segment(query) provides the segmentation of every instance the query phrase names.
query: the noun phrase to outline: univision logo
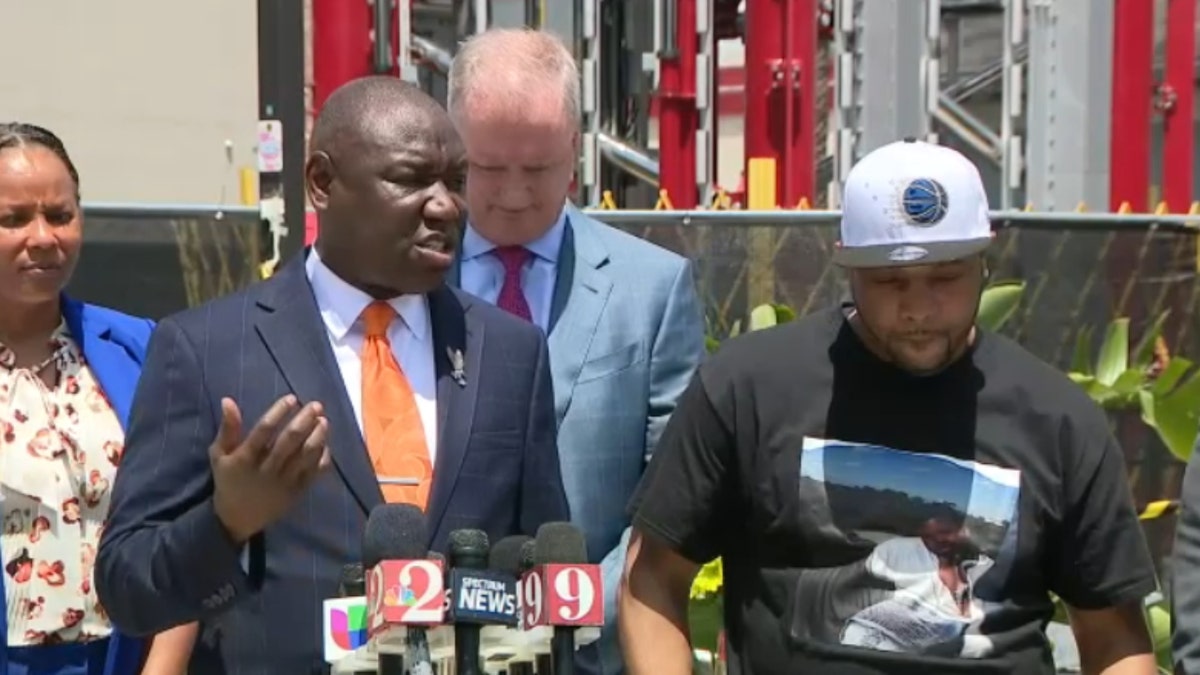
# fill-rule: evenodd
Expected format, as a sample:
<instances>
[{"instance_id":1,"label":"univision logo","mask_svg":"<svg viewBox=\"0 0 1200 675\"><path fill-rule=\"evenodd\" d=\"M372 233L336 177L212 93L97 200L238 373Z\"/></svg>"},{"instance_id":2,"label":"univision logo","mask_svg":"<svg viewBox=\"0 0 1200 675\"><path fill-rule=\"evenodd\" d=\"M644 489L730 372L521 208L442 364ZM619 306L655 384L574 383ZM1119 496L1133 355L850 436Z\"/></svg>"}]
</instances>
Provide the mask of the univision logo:
<instances>
[{"instance_id":1,"label":"univision logo","mask_svg":"<svg viewBox=\"0 0 1200 675\"><path fill-rule=\"evenodd\" d=\"M331 638L337 647L344 650L351 651L365 645L368 640L366 613L366 605L352 606L344 609L332 608L329 618Z\"/></svg>"}]
</instances>

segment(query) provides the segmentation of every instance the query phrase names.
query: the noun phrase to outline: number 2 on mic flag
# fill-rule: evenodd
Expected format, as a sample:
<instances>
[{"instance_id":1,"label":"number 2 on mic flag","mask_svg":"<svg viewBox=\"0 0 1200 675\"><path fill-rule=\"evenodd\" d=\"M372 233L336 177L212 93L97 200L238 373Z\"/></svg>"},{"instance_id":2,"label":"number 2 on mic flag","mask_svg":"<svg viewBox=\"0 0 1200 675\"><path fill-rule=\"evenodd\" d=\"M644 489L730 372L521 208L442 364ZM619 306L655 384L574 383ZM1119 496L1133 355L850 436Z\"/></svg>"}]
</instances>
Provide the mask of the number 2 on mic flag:
<instances>
[{"instance_id":1,"label":"number 2 on mic flag","mask_svg":"<svg viewBox=\"0 0 1200 675\"><path fill-rule=\"evenodd\" d=\"M367 607L369 635L373 637L387 627L398 624L417 625L436 625L443 622L445 593L442 562L434 560L414 560L392 561L385 560L369 570L367 577Z\"/></svg>"},{"instance_id":2,"label":"number 2 on mic flag","mask_svg":"<svg viewBox=\"0 0 1200 675\"><path fill-rule=\"evenodd\" d=\"M599 565L546 564L533 569L523 577L519 589L522 630L538 626L604 626L604 605L602 584Z\"/></svg>"}]
</instances>

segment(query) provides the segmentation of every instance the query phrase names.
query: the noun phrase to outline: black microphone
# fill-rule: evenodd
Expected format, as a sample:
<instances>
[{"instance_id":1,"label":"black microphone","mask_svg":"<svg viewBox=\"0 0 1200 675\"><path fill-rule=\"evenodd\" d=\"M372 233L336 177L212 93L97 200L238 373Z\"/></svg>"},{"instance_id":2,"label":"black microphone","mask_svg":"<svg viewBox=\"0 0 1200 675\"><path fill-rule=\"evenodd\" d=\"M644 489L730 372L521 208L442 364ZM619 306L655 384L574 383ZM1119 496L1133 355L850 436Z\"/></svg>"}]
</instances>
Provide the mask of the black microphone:
<instances>
[{"instance_id":1,"label":"black microphone","mask_svg":"<svg viewBox=\"0 0 1200 675\"><path fill-rule=\"evenodd\" d=\"M363 568L369 570L386 560L412 560L428 557L428 532L424 513L418 507L408 504L382 504L371 510L365 526L362 544ZM378 675L405 675L405 655L381 648L378 652ZM410 637L414 631L423 633L424 629L417 627L406 627Z\"/></svg>"},{"instance_id":2,"label":"black microphone","mask_svg":"<svg viewBox=\"0 0 1200 675\"><path fill-rule=\"evenodd\" d=\"M344 565L343 567L339 583L339 597L358 597L365 596L366 592L366 584L363 565L359 563Z\"/></svg>"},{"instance_id":3,"label":"black microphone","mask_svg":"<svg viewBox=\"0 0 1200 675\"><path fill-rule=\"evenodd\" d=\"M579 565L588 565L588 559L585 538L579 529L567 522L553 522L544 524L538 530L535 538L534 555L534 564L539 565L556 564ZM553 675L574 675L575 643L575 626L554 625L551 643L551 659Z\"/></svg>"},{"instance_id":4,"label":"black microphone","mask_svg":"<svg viewBox=\"0 0 1200 675\"><path fill-rule=\"evenodd\" d=\"M524 563L527 551L530 564L532 564L532 552L534 544L533 538L525 535L515 535L506 537L497 543L491 550L489 557L489 568L512 575L516 579L520 579L528 568ZM534 662L524 661L509 661L506 667L508 675L535 675Z\"/></svg>"},{"instance_id":5,"label":"black microphone","mask_svg":"<svg viewBox=\"0 0 1200 675\"><path fill-rule=\"evenodd\" d=\"M536 540L531 539L523 544L520 552L521 558L520 563L522 576L531 570L536 566ZM550 654L535 654L536 675L552 675L553 671L553 666Z\"/></svg>"},{"instance_id":6,"label":"black microphone","mask_svg":"<svg viewBox=\"0 0 1200 675\"><path fill-rule=\"evenodd\" d=\"M485 570L487 566L490 544L486 533L480 530L463 529L452 531L449 536L449 560L452 570ZM481 641L481 624L474 622L463 622L457 616L454 625L456 675L484 675L480 659ZM458 601L457 596L463 592L452 580L451 591L456 597L450 604L452 609Z\"/></svg>"},{"instance_id":7,"label":"black microphone","mask_svg":"<svg viewBox=\"0 0 1200 675\"><path fill-rule=\"evenodd\" d=\"M343 566L339 582L338 596L342 598L355 597L362 597L366 595L366 584L363 566L360 562ZM354 671L353 675L376 675L376 670L361 670Z\"/></svg>"}]
</instances>

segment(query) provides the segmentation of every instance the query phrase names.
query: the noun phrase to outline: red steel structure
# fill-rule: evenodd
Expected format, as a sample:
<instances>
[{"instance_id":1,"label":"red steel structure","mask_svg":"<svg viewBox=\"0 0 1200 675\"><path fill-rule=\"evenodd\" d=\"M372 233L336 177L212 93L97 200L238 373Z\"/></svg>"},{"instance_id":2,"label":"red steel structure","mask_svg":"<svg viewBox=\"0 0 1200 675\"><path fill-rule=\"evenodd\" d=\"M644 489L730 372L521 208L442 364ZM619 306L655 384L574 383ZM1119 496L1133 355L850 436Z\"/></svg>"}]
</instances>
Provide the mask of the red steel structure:
<instances>
[{"instance_id":1,"label":"red steel structure","mask_svg":"<svg viewBox=\"0 0 1200 675\"><path fill-rule=\"evenodd\" d=\"M744 122L744 151L747 163L756 158L774 158L776 170L775 194L783 208L794 208L802 198L814 199L816 159L815 117L818 113L816 94L818 6L817 0L748 0L745 9L745 28L746 110Z\"/></svg>"},{"instance_id":2,"label":"red steel structure","mask_svg":"<svg viewBox=\"0 0 1200 675\"><path fill-rule=\"evenodd\" d=\"M1196 20L1196 0L1169 0L1167 15L1165 80L1160 90L1160 108L1163 112L1162 197L1170 211L1178 213L1188 210L1192 201L1194 169L1194 117L1196 40L1194 28Z\"/></svg>"},{"instance_id":3,"label":"red steel structure","mask_svg":"<svg viewBox=\"0 0 1200 675\"><path fill-rule=\"evenodd\" d=\"M371 38L372 12L370 5L364 0L312 0L312 38L313 106L314 112L319 111L329 94L343 84L351 80L371 73L372 42Z\"/></svg>"},{"instance_id":4,"label":"red steel structure","mask_svg":"<svg viewBox=\"0 0 1200 675\"><path fill-rule=\"evenodd\" d=\"M674 27L675 47L660 54L660 75L658 103L659 121L659 188L665 191L675 208L692 208L698 204L700 193L698 188L696 135L699 128L700 116L696 104L698 35L696 30L697 22L697 0L676 0L676 23ZM711 82L709 91L716 91L717 82Z\"/></svg>"},{"instance_id":5,"label":"red steel structure","mask_svg":"<svg viewBox=\"0 0 1200 675\"><path fill-rule=\"evenodd\" d=\"M816 143L818 44L822 8L819 0L746 0L744 11L745 61L741 79L734 69L712 68L708 91L718 93L716 122L744 107L744 150L746 161L765 158L774 160L777 204L787 209L815 196ZM1196 0L1169 0L1167 12L1167 62L1165 79L1157 88L1153 80L1155 4L1144 0L1114 0L1113 81L1111 110L1110 209L1127 204L1135 211L1147 210L1151 177L1151 123L1156 109L1164 115L1163 198L1172 211L1186 210L1193 197L1195 37ZM701 117L697 109L698 65L697 14L704 0L676 0L674 48L660 55L660 89L653 104L659 120L660 187L666 191L676 209L699 206L703 186L699 185L696 136ZM372 60L372 8L365 0L312 0L314 109L318 109L331 92L346 81L375 72ZM737 0L714 0L719 18L736 11ZM400 30L410 29L403 24L390 31L394 47ZM736 79L744 80L739 93Z\"/></svg>"},{"instance_id":6,"label":"red steel structure","mask_svg":"<svg viewBox=\"0 0 1200 675\"><path fill-rule=\"evenodd\" d=\"M1149 197L1150 173L1150 132L1153 108L1154 3L1143 0L1114 0L1114 28L1113 69L1110 139L1110 209L1116 210L1126 203L1135 211L1145 211Z\"/></svg>"}]
</instances>

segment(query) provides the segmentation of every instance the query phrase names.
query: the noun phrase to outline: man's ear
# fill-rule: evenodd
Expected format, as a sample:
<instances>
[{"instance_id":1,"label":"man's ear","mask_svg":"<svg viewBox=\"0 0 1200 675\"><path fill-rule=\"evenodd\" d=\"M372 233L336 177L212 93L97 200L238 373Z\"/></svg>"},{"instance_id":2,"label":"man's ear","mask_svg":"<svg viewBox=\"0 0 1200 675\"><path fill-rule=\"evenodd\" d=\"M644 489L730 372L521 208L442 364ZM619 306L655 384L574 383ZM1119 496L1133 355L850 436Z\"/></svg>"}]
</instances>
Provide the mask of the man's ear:
<instances>
[{"instance_id":1,"label":"man's ear","mask_svg":"<svg viewBox=\"0 0 1200 675\"><path fill-rule=\"evenodd\" d=\"M334 168L331 160L325 152L318 151L311 154L305 165L305 185L313 208L319 211L325 209L328 205L331 185L334 180Z\"/></svg>"}]
</instances>

